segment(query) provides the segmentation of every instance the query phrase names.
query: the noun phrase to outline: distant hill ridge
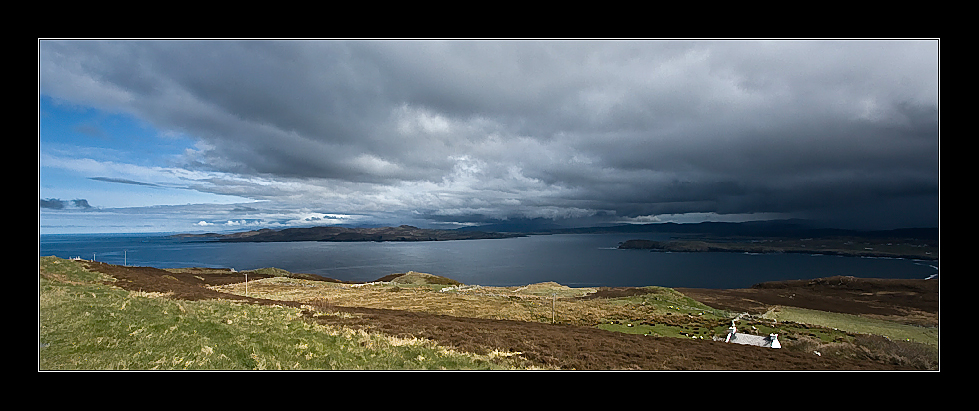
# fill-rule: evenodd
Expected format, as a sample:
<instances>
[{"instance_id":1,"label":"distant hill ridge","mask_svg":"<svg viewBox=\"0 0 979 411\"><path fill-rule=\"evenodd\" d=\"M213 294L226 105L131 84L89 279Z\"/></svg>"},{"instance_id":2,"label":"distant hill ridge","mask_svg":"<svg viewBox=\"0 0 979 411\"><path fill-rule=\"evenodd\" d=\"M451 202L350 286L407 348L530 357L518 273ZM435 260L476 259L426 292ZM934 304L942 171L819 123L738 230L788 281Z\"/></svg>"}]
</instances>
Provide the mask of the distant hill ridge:
<instances>
[{"instance_id":1,"label":"distant hill ridge","mask_svg":"<svg viewBox=\"0 0 979 411\"><path fill-rule=\"evenodd\" d=\"M290 228L279 230L265 229L227 234L208 233L204 234L180 234L175 237L188 238L207 238L227 242L278 242L301 241L332 241L336 242L355 241L442 241L453 240L506 238L524 235L516 233L497 233L477 231L469 231L426 229L406 225L396 227L356 228L333 226L327 226L303 228Z\"/></svg>"},{"instance_id":2,"label":"distant hill ridge","mask_svg":"<svg viewBox=\"0 0 979 411\"><path fill-rule=\"evenodd\" d=\"M922 239L938 239L939 229L935 227L893 229L889 230L864 230L816 227L806 220L792 219L788 220L771 220L740 222L660 223L638 224L626 224L607 226L575 228L552 228L513 230L529 234L589 233L593 234L606 233L660 233L699 234L721 236L790 236L813 237L844 236L917 238ZM493 225L497 231L508 231L504 225ZM488 229L488 226L470 228L473 229Z\"/></svg>"},{"instance_id":3,"label":"distant hill ridge","mask_svg":"<svg viewBox=\"0 0 979 411\"><path fill-rule=\"evenodd\" d=\"M326 226L302 228L264 229L234 233L178 234L173 237L188 238L204 238L230 242L340 241L435 241L502 238L518 237L537 234L657 233L695 234L719 236L801 237L855 236L884 238L891 237L937 240L939 236L939 228L907 228L888 230L860 230L812 227L806 220L768 220L745 222L658 223L642 224L627 224L607 226L575 228L557 228L532 224L496 224L458 229L424 229L408 225L389 227L362 228L338 226Z\"/></svg>"}]
</instances>

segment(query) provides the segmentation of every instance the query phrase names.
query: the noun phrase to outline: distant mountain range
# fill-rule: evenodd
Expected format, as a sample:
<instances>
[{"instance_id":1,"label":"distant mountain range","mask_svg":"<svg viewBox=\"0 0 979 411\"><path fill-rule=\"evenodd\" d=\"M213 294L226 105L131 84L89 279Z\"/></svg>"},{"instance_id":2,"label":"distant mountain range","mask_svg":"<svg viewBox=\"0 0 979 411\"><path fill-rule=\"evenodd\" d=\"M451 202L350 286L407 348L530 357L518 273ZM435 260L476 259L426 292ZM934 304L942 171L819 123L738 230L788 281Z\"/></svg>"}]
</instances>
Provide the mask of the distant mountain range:
<instances>
[{"instance_id":1,"label":"distant mountain range","mask_svg":"<svg viewBox=\"0 0 979 411\"><path fill-rule=\"evenodd\" d=\"M307 241L359 242L368 241L434 241L505 238L523 236L519 233L499 233L493 232L423 229L406 225L395 227L357 228L333 226L302 228L290 228L278 230L266 229L227 234L210 233L206 234L180 234L173 237L188 238L203 238L226 242L274 242Z\"/></svg>"},{"instance_id":2,"label":"distant mountain range","mask_svg":"<svg viewBox=\"0 0 979 411\"><path fill-rule=\"evenodd\" d=\"M433 241L504 238L532 235L558 234L665 233L725 237L817 237L842 236L911 238L931 240L938 240L939 228L912 228L872 231L814 227L807 220L769 220L733 223L729 222L626 224L600 227L570 228L555 228L546 226L497 224L457 229L424 229L411 226L358 228L354 227L330 226L303 228L290 228L278 230L266 229L226 234L179 234L174 237L189 238L203 238L229 242L339 241Z\"/></svg>"},{"instance_id":3,"label":"distant mountain range","mask_svg":"<svg viewBox=\"0 0 979 411\"><path fill-rule=\"evenodd\" d=\"M721 236L779 237L785 236L802 237L852 236L869 237L891 237L929 239L938 239L939 228L935 227L927 228L907 228L887 230L861 230L819 227L810 221L799 219L738 222L665 223L631 224L576 228L558 228L547 226L524 224L509 225L505 224L497 224L463 228L457 230L478 230L492 232L517 232L525 234L558 234L589 233L594 234L609 233L664 233Z\"/></svg>"}]
</instances>

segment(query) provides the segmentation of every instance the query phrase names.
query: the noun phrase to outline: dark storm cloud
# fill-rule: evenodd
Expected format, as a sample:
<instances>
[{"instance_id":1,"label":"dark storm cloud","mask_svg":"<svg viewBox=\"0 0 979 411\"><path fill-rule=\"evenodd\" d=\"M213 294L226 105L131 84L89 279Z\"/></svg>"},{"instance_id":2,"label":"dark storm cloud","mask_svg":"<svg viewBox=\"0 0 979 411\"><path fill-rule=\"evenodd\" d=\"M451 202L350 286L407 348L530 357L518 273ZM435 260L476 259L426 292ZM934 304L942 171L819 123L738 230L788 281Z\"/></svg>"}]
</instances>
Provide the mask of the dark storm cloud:
<instances>
[{"instance_id":1,"label":"dark storm cloud","mask_svg":"<svg viewBox=\"0 0 979 411\"><path fill-rule=\"evenodd\" d=\"M937 220L938 166L938 45L936 41L184 41L42 42L41 91L51 96L130 112L166 130L183 132L205 142L189 161L212 170L306 182L351 205L473 221L503 218L630 217L679 213L802 213L867 212L879 204L899 219ZM241 184L235 190L257 190L268 184Z\"/></svg>"}]
</instances>

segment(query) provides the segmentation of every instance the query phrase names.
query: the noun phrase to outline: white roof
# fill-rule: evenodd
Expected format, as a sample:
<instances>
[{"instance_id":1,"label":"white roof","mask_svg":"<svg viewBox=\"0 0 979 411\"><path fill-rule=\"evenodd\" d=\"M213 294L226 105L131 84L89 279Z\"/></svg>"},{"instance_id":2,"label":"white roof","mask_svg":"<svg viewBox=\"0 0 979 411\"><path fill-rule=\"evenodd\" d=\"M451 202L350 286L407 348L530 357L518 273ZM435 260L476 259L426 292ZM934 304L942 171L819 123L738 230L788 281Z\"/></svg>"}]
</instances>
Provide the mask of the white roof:
<instances>
[{"instance_id":1,"label":"white roof","mask_svg":"<svg viewBox=\"0 0 979 411\"><path fill-rule=\"evenodd\" d=\"M774 339L769 336L763 336L741 333L734 333L729 335L729 339L728 342L741 344L772 348L780 348L780 344L773 347L773 342L778 340Z\"/></svg>"}]
</instances>

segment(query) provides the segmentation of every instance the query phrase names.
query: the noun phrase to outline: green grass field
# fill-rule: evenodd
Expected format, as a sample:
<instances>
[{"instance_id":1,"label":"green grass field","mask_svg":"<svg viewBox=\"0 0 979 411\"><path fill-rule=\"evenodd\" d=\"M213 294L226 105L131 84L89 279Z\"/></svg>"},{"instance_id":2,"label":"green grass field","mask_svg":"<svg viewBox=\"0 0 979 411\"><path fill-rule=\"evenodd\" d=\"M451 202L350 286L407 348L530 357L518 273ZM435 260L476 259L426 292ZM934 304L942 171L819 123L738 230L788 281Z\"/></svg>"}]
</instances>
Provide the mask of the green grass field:
<instances>
[{"instance_id":1,"label":"green grass field","mask_svg":"<svg viewBox=\"0 0 979 411\"><path fill-rule=\"evenodd\" d=\"M493 362L490 358L454 352L424 340L391 338L359 331L323 327L303 320L297 308L234 303L227 301L185 301L168 299L165 295L131 292L100 283L108 278L82 269L76 262L51 258L41 258L39 284L39 370L306 370L503 369L507 361Z\"/></svg>"},{"instance_id":2,"label":"green grass field","mask_svg":"<svg viewBox=\"0 0 979 411\"><path fill-rule=\"evenodd\" d=\"M486 356L457 352L426 340L393 337L335 326L320 325L304 316L301 309L288 306L247 304L225 300L194 301L174 299L165 294L128 291L110 285L114 278L85 270L82 263L50 257L39 258L38 314L39 370L481 370L520 369L519 358L496 352ZM667 287L644 287L644 294L611 298L582 298L597 289L567 287L556 283L540 283L517 287L454 286L426 273L408 273L396 282L350 285L297 278L282 270L268 269L281 276L250 281L248 296L312 304L317 316L341 315L333 306L377 308L423 312L431 314L591 326L625 333L688 339L707 339L725 335L735 314L710 307ZM785 349L806 351L910 364L913 369L937 369L938 328L915 327L857 316L779 306L764 315L737 319L739 329L760 335L779 334ZM222 292L244 295L243 282L211 287Z\"/></svg>"},{"instance_id":3,"label":"green grass field","mask_svg":"<svg viewBox=\"0 0 979 411\"><path fill-rule=\"evenodd\" d=\"M765 318L784 322L788 321L797 323L817 325L828 328L856 334L869 334L885 336L890 339L916 342L934 346L938 346L938 329L934 328L906 325L893 322L873 319L854 315L835 313L792 307L780 307L765 314Z\"/></svg>"}]
</instances>

